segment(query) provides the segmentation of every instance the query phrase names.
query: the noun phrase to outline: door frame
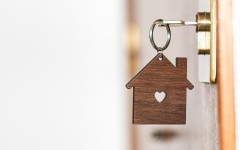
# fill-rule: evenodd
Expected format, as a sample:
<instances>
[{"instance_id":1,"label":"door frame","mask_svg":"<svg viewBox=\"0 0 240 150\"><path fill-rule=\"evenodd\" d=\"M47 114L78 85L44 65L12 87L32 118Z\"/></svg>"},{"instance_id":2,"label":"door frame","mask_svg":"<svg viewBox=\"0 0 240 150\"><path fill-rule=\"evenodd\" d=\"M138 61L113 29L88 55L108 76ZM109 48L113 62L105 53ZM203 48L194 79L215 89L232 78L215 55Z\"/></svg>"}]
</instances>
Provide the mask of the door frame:
<instances>
[{"instance_id":1,"label":"door frame","mask_svg":"<svg viewBox=\"0 0 240 150\"><path fill-rule=\"evenodd\" d=\"M219 116L220 138L220 146L221 150L236 150L235 127L235 119L234 88L234 82L233 49L233 32L232 21L233 23L232 16L232 0L218 0L217 3L217 47L218 45L217 54L217 63L218 67L217 71L218 81L218 86L219 108Z\"/></svg>"}]
</instances>

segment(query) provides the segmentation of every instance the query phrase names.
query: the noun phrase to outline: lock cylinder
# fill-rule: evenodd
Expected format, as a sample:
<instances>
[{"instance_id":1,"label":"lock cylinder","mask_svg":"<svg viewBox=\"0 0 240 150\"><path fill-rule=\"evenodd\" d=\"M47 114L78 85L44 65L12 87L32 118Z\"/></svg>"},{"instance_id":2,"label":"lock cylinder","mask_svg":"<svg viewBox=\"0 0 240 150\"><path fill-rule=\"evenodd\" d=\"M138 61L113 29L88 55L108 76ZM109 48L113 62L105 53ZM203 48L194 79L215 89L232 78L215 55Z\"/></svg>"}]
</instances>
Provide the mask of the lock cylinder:
<instances>
[{"instance_id":1,"label":"lock cylinder","mask_svg":"<svg viewBox=\"0 0 240 150\"><path fill-rule=\"evenodd\" d=\"M210 34L211 26L210 13L208 12L198 12L196 16L196 20L197 24L196 27L196 31L198 34L198 54L201 55L209 55L210 53L211 45L210 40L211 36Z\"/></svg>"},{"instance_id":2,"label":"lock cylinder","mask_svg":"<svg viewBox=\"0 0 240 150\"><path fill-rule=\"evenodd\" d=\"M196 27L196 31L199 32L210 32L211 22L210 17L210 13L208 12L198 12L196 16L197 25Z\"/></svg>"}]
</instances>

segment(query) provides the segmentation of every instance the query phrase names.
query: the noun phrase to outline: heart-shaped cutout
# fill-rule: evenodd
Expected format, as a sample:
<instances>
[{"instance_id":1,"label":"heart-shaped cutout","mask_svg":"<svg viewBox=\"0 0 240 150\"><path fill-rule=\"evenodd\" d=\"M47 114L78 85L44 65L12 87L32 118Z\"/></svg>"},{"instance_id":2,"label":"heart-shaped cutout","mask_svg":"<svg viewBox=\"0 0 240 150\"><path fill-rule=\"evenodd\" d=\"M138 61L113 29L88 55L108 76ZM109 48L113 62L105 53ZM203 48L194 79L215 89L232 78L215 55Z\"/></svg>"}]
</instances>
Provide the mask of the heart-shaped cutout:
<instances>
[{"instance_id":1,"label":"heart-shaped cutout","mask_svg":"<svg viewBox=\"0 0 240 150\"><path fill-rule=\"evenodd\" d=\"M159 91L155 92L155 99L160 103L165 99L166 95L166 93L162 91L163 92L157 92Z\"/></svg>"}]
</instances>

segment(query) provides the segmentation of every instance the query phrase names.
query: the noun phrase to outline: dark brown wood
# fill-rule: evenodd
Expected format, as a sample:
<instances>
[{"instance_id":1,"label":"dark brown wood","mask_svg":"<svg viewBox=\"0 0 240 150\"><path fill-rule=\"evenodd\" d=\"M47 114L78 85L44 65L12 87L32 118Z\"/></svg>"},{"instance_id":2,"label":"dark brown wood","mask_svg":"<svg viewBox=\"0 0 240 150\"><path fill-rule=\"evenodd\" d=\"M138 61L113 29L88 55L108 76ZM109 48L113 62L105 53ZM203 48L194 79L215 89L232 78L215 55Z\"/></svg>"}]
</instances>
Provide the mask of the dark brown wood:
<instances>
[{"instance_id":1,"label":"dark brown wood","mask_svg":"<svg viewBox=\"0 0 240 150\"><path fill-rule=\"evenodd\" d=\"M162 54L158 54L126 85L129 89L133 87L133 123L136 124L186 124L186 88L193 89L193 85L188 81L187 76L187 58L176 58L176 67ZM163 101L159 102L155 97L155 92L165 92L166 96Z\"/></svg>"}]
</instances>

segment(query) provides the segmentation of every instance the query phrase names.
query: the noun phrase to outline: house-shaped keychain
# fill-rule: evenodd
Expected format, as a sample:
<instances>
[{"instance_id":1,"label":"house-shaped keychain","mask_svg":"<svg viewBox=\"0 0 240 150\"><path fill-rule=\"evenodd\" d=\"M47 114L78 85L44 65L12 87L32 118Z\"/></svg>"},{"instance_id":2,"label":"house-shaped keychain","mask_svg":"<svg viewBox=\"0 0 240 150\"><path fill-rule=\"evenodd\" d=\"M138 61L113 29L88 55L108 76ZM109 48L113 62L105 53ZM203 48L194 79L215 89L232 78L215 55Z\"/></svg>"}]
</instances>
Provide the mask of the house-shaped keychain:
<instances>
[{"instance_id":1,"label":"house-shaped keychain","mask_svg":"<svg viewBox=\"0 0 240 150\"><path fill-rule=\"evenodd\" d=\"M129 89L133 87L133 123L136 124L186 124L186 96L187 88L192 90L194 86L188 81L187 76L187 58L176 58L176 67L162 54L158 54L126 85Z\"/></svg>"}]
</instances>

